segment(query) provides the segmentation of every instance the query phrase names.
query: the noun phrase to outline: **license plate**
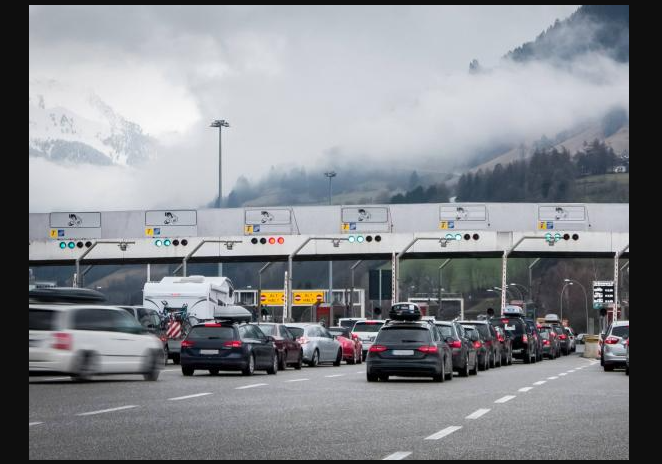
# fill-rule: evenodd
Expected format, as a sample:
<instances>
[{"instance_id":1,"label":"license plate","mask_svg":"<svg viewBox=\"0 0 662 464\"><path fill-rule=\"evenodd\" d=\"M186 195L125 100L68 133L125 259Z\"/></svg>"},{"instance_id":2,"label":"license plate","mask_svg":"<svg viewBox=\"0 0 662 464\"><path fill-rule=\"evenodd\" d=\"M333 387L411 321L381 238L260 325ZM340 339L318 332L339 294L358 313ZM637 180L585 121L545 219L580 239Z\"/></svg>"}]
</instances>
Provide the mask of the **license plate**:
<instances>
[{"instance_id":1,"label":"license plate","mask_svg":"<svg viewBox=\"0 0 662 464\"><path fill-rule=\"evenodd\" d=\"M505 330L507 330L511 331L515 330L515 326L513 325L506 325L504 326Z\"/></svg>"},{"instance_id":2,"label":"license plate","mask_svg":"<svg viewBox=\"0 0 662 464\"><path fill-rule=\"evenodd\" d=\"M201 349L200 352L200 354L205 355L212 355L219 354L219 350L209 350Z\"/></svg>"},{"instance_id":3,"label":"license plate","mask_svg":"<svg viewBox=\"0 0 662 464\"><path fill-rule=\"evenodd\" d=\"M414 354L414 351L412 350L392 350L392 354L396 356L410 356Z\"/></svg>"}]
</instances>

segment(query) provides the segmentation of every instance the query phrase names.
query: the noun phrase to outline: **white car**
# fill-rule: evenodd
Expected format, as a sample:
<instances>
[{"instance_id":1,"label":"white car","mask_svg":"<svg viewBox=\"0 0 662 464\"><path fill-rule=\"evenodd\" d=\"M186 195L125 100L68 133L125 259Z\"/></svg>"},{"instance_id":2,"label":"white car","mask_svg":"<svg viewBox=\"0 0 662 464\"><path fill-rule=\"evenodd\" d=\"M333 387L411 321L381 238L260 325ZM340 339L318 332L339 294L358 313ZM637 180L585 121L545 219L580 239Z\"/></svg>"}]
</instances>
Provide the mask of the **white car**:
<instances>
[{"instance_id":1,"label":"white car","mask_svg":"<svg viewBox=\"0 0 662 464\"><path fill-rule=\"evenodd\" d=\"M124 310L118 307L87 305L36 305L29 305L29 367L30 375L45 373L70 375L77 380L89 380L92 376L108 374L142 374L146 380L154 381L158 379L163 363L163 344L156 336L150 333L137 321Z\"/></svg>"},{"instance_id":2,"label":"white car","mask_svg":"<svg viewBox=\"0 0 662 464\"><path fill-rule=\"evenodd\" d=\"M365 361L369 349L372 345L379 331L386 321L383 320L362 320L355 323L352 333L356 334L360 339L362 343L362 360Z\"/></svg>"}]
</instances>

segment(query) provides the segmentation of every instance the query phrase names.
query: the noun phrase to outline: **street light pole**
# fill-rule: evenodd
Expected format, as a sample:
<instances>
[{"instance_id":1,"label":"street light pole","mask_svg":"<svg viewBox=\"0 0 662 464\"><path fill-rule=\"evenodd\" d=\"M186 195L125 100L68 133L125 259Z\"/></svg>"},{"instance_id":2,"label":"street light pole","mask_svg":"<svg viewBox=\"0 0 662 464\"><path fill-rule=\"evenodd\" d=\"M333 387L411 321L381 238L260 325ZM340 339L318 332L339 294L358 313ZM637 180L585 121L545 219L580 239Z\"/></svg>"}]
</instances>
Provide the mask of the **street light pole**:
<instances>
[{"instance_id":1,"label":"street light pole","mask_svg":"<svg viewBox=\"0 0 662 464\"><path fill-rule=\"evenodd\" d=\"M333 263L330 259L328 267L329 281L328 291L329 307L329 320L328 325L330 328L333 324L333 267ZM328 171L323 174L329 179L329 195L328 200L330 206L331 204L332 192L331 188L332 178L337 175L335 171Z\"/></svg>"},{"instance_id":2,"label":"street light pole","mask_svg":"<svg viewBox=\"0 0 662 464\"><path fill-rule=\"evenodd\" d=\"M588 315L587 294L585 287L578 281L573 279L564 279L564 282L577 283L582 289L584 293L585 298L585 302L586 322L586 333L588 333L589 319Z\"/></svg>"},{"instance_id":3,"label":"street light pole","mask_svg":"<svg viewBox=\"0 0 662 464\"><path fill-rule=\"evenodd\" d=\"M563 320L563 296L565 288L569 285L573 285L573 282L567 281L567 279L563 281L566 282L563 287L561 292L560 305L560 314L561 324Z\"/></svg>"},{"instance_id":4,"label":"street light pole","mask_svg":"<svg viewBox=\"0 0 662 464\"><path fill-rule=\"evenodd\" d=\"M209 127L219 127L219 170L218 193L217 208L221 208L222 204L222 127L230 127L228 122L225 120L213 120ZM222 277L223 273L222 262L219 262L218 269L218 275Z\"/></svg>"}]
</instances>

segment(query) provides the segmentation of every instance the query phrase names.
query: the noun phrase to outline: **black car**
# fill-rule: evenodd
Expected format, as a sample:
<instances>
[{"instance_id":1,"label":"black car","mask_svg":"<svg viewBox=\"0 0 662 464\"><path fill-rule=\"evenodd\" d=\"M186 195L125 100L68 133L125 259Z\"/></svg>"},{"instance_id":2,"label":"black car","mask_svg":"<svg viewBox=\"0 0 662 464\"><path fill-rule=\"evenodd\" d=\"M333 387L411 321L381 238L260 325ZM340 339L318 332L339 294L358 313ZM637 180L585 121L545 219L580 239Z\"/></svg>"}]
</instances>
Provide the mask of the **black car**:
<instances>
[{"instance_id":1,"label":"black car","mask_svg":"<svg viewBox=\"0 0 662 464\"><path fill-rule=\"evenodd\" d=\"M538 325L533 319L525 318L525 322L526 322L531 332L536 343L536 361L543 361L543 342L538 329Z\"/></svg>"},{"instance_id":2,"label":"black car","mask_svg":"<svg viewBox=\"0 0 662 464\"><path fill-rule=\"evenodd\" d=\"M485 371L489 369L489 359L487 346L480 333L476 327L469 325L462 325L465 335L472 343L476 351L476 355L478 370ZM478 372L474 372L475 375Z\"/></svg>"},{"instance_id":3,"label":"black car","mask_svg":"<svg viewBox=\"0 0 662 464\"><path fill-rule=\"evenodd\" d=\"M496 331L489 321L485 320L479 321L458 321L463 325L470 325L476 327L480 333L484 343L487 347L489 364L490 367L499 367L502 365L501 358L501 346L498 340Z\"/></svg>"},{"instance_id":4,"label":"black car","mask_svg":"<svg viewBox=\"0 0 662 464\"><path fill-rule=\"evenodd\" d=\"M252 375L255 370L266 370L268 374L276 374L278 370L278 359L273 337L267 336L256 326L248 323L224 322L210 322L193 326L181 344L180 360L183 376L191 376L196 370L208 370L211 375L217 375L220 370L241 371L243 375Z\"/></svg>"},{"instance_id":5,"label":"black car","mask_svg":"<svg viewBox=\"0 0 662 464\"><path fill-rule=\"evenodd\" d=\"M476 349L471 341L465 336L463 327L456 322L437 321L435 324L440 333L441 337L448 345L452 352L453 364L453 370L457 371L461 377L467 377L469 374L476 375L478 370L478 363Z\"/></svg>"},{"instance_id":6,"label":"black car","mask_svg":"<svg viewBox=\"0 0 662 464\"><path fill-rule=\"evenodd\" d=\"M523 360L526 364L537 361L537 342L534 338L531 329L522 317L515 315L506 315L504 316L490 319L490 325L502 327L504 331L508 334L511 340L512 357Z\"/></svg>"},{"instance_id":7,"label":"black car","mask_svg":"<svg viewBox=\"0 0 662 464\"><path fill-rule=\"evenodd\" d=\"M559 324L550 324L553 328L557 334L557 339L559 342L560 350L563 355L567 355L570 353L569 346L569 340L568 335L565 330L563 326Z\"/></svg>"},{"instance_id":8,"label":"black car","mask_svg":"<svg viewBox=\"0 0 662 464\"><path fill-rule=\"evenodd\" d=\"M366 372L368 381L387 380L392 375L411 377L431 377L436 381L452 380L453 376L452 353L446 342L442 340L439 333L434 324L426 321L388 321L378 333L374 343L368 351Z\"/></svg>"},{"instance_id":9,"label":"black car","mask_svg":"<svg viewBox=\"0 0 662 464\"><path fill-rule=\"evenodd\" d=\"M557 358L560 354L556 333L552 327L543 325L538 329L543 343L543 356L547 356L550 360L551 359Z\"/></svg>"},{"instance_id":10,"label":"black car","mask_svg":"<svg viewBox=\"0 0 662 464\"><path fill-rule=\"evenodd\" d=\"M493 326L497 334L497 339L500 345L501 361L501 365L512 365L512 340L509 334L504 331L504 329L499 326Z\"/></svg>"}]
</instances>

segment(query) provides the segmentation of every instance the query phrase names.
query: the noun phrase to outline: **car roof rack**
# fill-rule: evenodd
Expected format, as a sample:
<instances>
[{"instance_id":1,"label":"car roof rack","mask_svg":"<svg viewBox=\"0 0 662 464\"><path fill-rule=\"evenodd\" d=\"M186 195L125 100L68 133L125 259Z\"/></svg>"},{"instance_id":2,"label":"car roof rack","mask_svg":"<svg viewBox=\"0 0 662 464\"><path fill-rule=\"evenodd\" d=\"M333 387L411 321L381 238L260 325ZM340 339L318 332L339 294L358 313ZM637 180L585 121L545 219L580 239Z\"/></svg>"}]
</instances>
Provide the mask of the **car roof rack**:
<instances>
[{"instance_id":1,"label":"car roof rack","mask_svg":"<svg viewBox=\"0 0 662 464\"><path fill-rule=\"evenodd\" d=\"M105 295L93 289L69 287L45 287L41 288L36 288L29 291L29 303L61 303L65 304L88 303L101 303L107 300Z\"/></svg>"}]
</instances>

